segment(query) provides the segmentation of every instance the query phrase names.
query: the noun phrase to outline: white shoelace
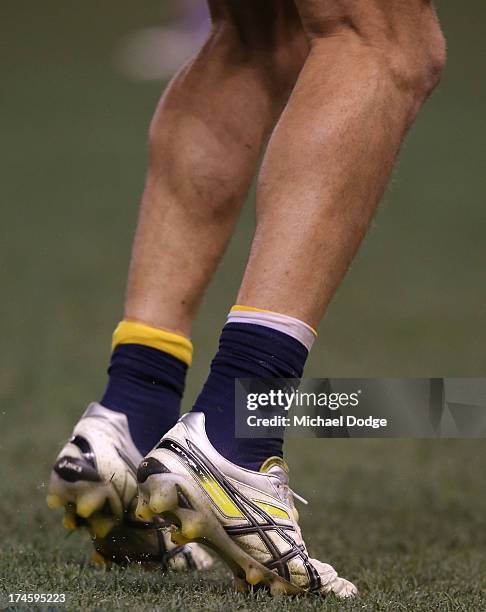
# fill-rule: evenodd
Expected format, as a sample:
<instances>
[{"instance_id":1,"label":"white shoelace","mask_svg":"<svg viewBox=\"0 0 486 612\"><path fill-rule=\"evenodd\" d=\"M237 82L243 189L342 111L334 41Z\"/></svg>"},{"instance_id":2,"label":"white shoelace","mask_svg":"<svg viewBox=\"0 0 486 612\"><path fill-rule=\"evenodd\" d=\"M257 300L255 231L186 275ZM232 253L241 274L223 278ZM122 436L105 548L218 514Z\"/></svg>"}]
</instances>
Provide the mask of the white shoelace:
<instances>
[{"instance_id":1,"label":"white shoelace","mask_svg":"<svg viewBox=\"0 0 486 612\"><path fill-rule=\"evenodd\" d=\"M291 493L294 498L298 500L305 505L308 505L309 502L301 496L299 495L289 487L288 488L289 492Z\"/></svg>"},{"instance_id":2,"label":"white shoelace","mask_svg":"<svg viewBox=\"0 0 486 612\"><path fill-rule=\"evenodd\" d=\"M287 499L291 496L299 501L305 505L308 505L309 502L304 498L298 494L292 489L289 486L289 485L281 482L278 486L279 489L280 487L283 491L284 497Z\"/></svg>"}]
</instances>

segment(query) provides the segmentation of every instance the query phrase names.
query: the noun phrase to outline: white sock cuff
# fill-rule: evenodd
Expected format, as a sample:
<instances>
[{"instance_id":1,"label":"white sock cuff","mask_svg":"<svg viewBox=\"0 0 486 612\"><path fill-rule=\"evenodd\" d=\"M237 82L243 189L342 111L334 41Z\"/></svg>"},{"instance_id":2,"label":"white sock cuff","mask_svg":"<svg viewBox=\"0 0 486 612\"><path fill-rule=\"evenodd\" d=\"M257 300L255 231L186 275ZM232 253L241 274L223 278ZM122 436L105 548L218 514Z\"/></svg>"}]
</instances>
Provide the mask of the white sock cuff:
<instances>
[{"instance_id":1,"label":"white sock cuff","mask_svg":"<svg viewBox=\"0 0 486 612\"><path fill-rule=\"evenodd\" d=\"M227 323L239 323L259 325L273 329L291 336L305 346L309 352L316 338L316 333L311 326L296 318L274 312L244 307L234 306L230 312L227 319Z\"/></svg>"}]
</instances>

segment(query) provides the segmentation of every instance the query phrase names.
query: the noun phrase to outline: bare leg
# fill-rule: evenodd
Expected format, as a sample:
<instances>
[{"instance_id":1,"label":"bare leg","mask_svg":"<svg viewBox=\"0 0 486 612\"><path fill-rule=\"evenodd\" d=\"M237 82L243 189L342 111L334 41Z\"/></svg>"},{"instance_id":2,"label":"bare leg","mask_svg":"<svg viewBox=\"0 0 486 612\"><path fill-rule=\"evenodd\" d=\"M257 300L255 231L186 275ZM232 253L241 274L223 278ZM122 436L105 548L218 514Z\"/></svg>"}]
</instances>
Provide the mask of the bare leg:
<instances>
[{"instance_id":1,"label":"bare leg","mask_svg":"<svg viewBox=\"0 0 486 612\"><path fill-rule=\"evenodd\" d=\"M260 0L210 0L213 23L212 33L200 53L179 72L162 98L150 128L150 164L131 261L124 318L189 335L192 321L205 289L225 249L256 168L263 144L283 108L307 54L308 47L292 0L265 0L263 8Z\"/></svg>"},{"instance_id":2,"label":"bare leg","mask_svg":"<svg viewBox=\"0 0 486 612\"><path fill-rule=\"evenodd\" d=\"M118 561L141 560L161 554L160 534L148 528L141 537L130 525L118 520L130 511L136 490L131 467L177 422L186 371L192 352L191 342L179 334L187 335L203 292L225 248L257 164L261 148L287 100L309 48L292 0L244 0L210 0L213 19L213 31L200 53L180 71L161 100L150 129L150 165L133 252L128 283L125 318L114 334L115 345L109 369L109 380L100 404L90 404L55 464L47 500L52 508L66 506L65 526L73 529L89 520L99 558ZM195 567L203 568L207 557L194 547L192 560ZM87 447L91 458L87 464Z\"/></svg>"},{"instance_id":3,"label":"bare leg","mask_svg":"<svg viewBox=\"0 0 486 612\"><path fill-rule=\"evenodd\" d=\"M240 303L295 316L313 326L317 325L359 246L386 185L404 135L427 96L437 83L444 60L444 42L431 4L424 0L368 0L357 3L351 0L295 0L311 46L311 51L289 102L273 135L264 160L257 193L257 228L249 262L238 299Z\"/></svg>"},{"instance_id":4,"label":"bare leg","mask_svg":"<svg viewBox=\"0 0 486 612\"><path fill-rule=\"evenodd\" d=\"M170 432L171 441L150 452L148 460L160 466L156 479L149 480L154 468L141 473L137 516L146 520L154 513L172 512L178 517L183 541L205 538L230 563L239 588L257 584L269 586L272 594L305 590L323 594L333 592L339 597L350 597L357 593L355 585L339 577L332 567L307 556L295 515L279 431L272 437L236 438L235 379L300 378L312 339L306 323L316 326L357 248L386 183L404 133L436 81L443 58L442 39L429 4L423 0L296 0L302 22L311 42L311 52L269 146L258 186L256 235L238 303L253 308L233 311L222 331L219 349L212 363L210 375L188 419ZM179 458L192 448L191 443L218 468L218 488L211 503L195 482L199 475ZM179 507L177 486L191 505L191 512ZM257 513L267 532L250 526ZM208 446L208 437L215 450L235 465L230 466Z\"/></svg>"}]
</instances>

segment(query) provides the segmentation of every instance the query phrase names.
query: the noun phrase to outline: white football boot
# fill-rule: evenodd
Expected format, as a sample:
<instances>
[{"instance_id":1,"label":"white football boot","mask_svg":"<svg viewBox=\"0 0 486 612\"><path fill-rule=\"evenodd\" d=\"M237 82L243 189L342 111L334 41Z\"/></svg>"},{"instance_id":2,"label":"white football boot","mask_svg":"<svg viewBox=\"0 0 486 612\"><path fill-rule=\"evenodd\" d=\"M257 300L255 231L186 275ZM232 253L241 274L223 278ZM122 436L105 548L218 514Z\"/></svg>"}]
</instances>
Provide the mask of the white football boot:
<instances>
[{"instance_id":1,"label":"white football boot","mask_svg":"<svg viewBox=\"0 0 486 612\"><path fill-rule=\"evenodd\" d=\"M203 570L212 566L212 557L199 545L177 546L171 541L168 524L156 517L154 521L141 522L136 520L134 513L137 492L136 469L142 458L129 433L126 416L105 408L99 404L91 403L74 429L72 436L60 452L54 465L48 490L47 503L51 509L65 507L64 526L70 530L86 526L90 532L95 550L94 560L99 564L139 562L145 565L181 570L190 569Z\"/></svg>"},{"instance_id":2,"label":"white football boot","mask_svg":"<svg viewBox=\"0 0 486 612\"><path fill-rule=\"evenodd\" d=\"M154 517L162 517L174 524L173 540L178 543L199 542L209 546L224 559L234 573L236 589L243 590L250 585L268 586L272 594L295 594L306 592L326 594L331 592L342 598L357 595L357 589L351 582L339 577L331 566L309 557L297 522L298 516L293 503L293 495L288 485L288 468L282 459L274 456L266 461L259 472L242 468L228 461L217 452L208 440L205 430L205 416L201 413L189 413L182 417L140 464L137 475L139 486L137 517L147 521Z\"/></svg>"}]
</instances>

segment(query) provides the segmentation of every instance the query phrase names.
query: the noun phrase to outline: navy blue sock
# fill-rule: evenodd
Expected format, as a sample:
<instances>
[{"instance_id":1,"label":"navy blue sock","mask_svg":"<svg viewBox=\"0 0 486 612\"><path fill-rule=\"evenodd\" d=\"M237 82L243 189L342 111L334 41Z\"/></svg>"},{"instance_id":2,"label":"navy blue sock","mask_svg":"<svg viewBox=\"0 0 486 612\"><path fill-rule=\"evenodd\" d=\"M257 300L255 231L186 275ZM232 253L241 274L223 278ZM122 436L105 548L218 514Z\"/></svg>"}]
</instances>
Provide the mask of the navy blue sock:
<instances>
[{"instance_id":1,"label":"navy blue sock","mask_svg":"<svg viewBox=\"0 0 486 612\"><path fill-rule=\"evenodd\" d=\"M254 324L240 323L228 323L223 329L220 340L219 349L211 365L211 371L201 393L195 403L192 411L205 413L206 419L206 430L209 439L218 452L233 463L252 470L258 470L267 458L274 456L282 456L283 438L235 438L235 378L301 378L308 351L302 343L289 335L271 328Z\"/></svg>"},{"instance_id":2,"label":"navy blue sock","mask_svg":"<svg viewBox=\"0 0 486 612\"><path fill-rule=\"evenodd\" d=\"M122 344L117 346L112 354L110 366L108 370L109 376L108 384L100 403L107 408L125 414L127 417L130 433L136 446L142 455L147 454L159 440L178 420L182 395L184 390L187 365L178 359L167 353L147 346L136 344Z\"/></svg>"}]
</instances>

